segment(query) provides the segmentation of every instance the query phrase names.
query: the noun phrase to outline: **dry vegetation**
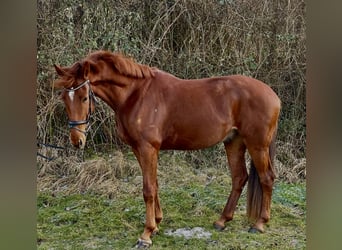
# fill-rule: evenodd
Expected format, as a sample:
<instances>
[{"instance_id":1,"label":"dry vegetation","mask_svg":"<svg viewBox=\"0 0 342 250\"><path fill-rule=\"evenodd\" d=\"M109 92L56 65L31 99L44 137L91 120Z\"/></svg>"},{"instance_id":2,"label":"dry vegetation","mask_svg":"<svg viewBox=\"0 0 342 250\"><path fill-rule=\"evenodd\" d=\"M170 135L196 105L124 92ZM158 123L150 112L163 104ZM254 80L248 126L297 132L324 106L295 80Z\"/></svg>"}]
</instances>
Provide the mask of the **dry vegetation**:
<instances>
[{"instance_id":1,"label":"dry vegetation","mask_svg":"<svg viewBox=\"0 0 342 250\"><path fill-rule=\"evenodd\" d=\"M85 56L88 52L100 49L123 52L135 58L138 62L157 67L183 78L199 78L217 75L240 74L250 75L267 83L277 92L283 102L278 139L278 153L276 165L279 178L294 183L306 177L305 145L306 141L305 114L305 59L305 4L303 0L290 1L216 0L185 0L139 1L135 0L119 1L38 0L38 60L37 93L37 141L67 147L63 150L42 146L38 148L39 153L55 159L49 162L38 156L38 189L63 190L67 192L82 192L90 189L100 193L115 194L116 182L120 178L137 175L139 169L128 149L117 137L115 130L114 112L101 102L92 118L92 129L89 133L87 151L78 152L68 146L69 142L64 108L51 84L55 78L52 64L69 65ZM211 149L197 152L175 152L170 159L184 161L198 169L209 167L225 168L226 161L221 147L217 146L220 151ZM161 164L171 164L164 160ZM84 157L92 160L83 161Z\"/></svg>"}]
</instances>

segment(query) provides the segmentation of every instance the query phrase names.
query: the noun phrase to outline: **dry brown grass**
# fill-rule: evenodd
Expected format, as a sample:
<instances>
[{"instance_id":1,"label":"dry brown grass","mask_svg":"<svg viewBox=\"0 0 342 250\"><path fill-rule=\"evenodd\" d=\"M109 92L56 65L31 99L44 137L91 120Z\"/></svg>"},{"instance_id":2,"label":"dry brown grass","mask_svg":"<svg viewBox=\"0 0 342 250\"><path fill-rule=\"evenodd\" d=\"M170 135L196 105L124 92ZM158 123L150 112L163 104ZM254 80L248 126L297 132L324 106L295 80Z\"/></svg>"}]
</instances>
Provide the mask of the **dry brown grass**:
<instances>
[{"instance_id":1,"label":"dry brown grass","mask_svg":"<svg viewBox=\"0 0 342 250\"><path fill-rule=\"evenodd\" d=\"M57 156L54 160L49 162L41 158L38 161L38 176L37 183L38 191L43 191L62 192L67 194L88 192L106 196L107 197L114 197L119 192L132 192L138 194L141 192L142 182L141 172L137 160L128 152L124 153L115 149L113 152L104 153L91 159L83 159L84 155L79 152L75 155L63 156ZM161 153L159 163L158 173L160 185L167 185L170 181L173 185L176 183L180 184L189 182L195 178L200 181L206 184L214 179L229 185L230 179L226 156L222 146L218 145L211 149L189 152L176 151L174 152L170 151ZM278 145L278 150L281 150L281 155L276 155L275 166L277 180L294 183L303 181L306 177L306 159L297 157L293 152L293 145L287 144ZM246 163L249 167L250 156L246 152ZM281 158L287 156L286 160Z\"/></svg>"},{"instance_id":2,"label":"dry brown grass","mask_svg":"<svg viewBox=\"0 0 342 250\"><path fill-rule=\"evenodd\" d=\"M275 165L276 173L278 178L284 181L291 183L295 183L306 179L306 157L299 158L295 149L295 145L288 143L281 143L281 141L277 147L278 152L280 152L276 158Z\"/></svg>"},{"instance_id":3,"label":"dry brown grass","mask_svg":"<svg viewBox=\"0 0 342 250\"><path fill-rule=\"evenodd\" d=\"M93 159L82 161L77 156L59 157L49 162L39 161L38 181L37 185L38 191L46 191L59 192L61 191L68 194L73 193L81 193L86 192L95 193L112 197L118 190L119 182L122 182L128 176L138 176L140 172L137 162L129 160L119 151L115 151L113 156L105 158L103 157L97 157Z\"/></svg>"}]
</instances>

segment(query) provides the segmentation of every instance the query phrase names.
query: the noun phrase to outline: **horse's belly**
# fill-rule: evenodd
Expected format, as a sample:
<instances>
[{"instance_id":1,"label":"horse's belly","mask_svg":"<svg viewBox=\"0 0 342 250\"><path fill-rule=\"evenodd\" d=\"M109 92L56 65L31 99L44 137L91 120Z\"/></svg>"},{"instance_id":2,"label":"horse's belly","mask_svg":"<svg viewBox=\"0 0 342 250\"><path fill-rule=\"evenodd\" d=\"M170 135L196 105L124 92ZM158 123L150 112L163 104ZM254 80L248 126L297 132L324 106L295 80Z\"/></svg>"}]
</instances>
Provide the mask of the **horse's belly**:
<instances>
[{"instance_id":1,"label":"horse's belly","mask_svg":"<svg viewBox=\"0 0 342 250\"><path fill-rule=\"evenodd\" d=\"M193 130L175 132L169 135L163 140L161 145L161 149L185 150L193 150L206 148L214 145L225 140L229 133L229 129L228 128L220 130L202 129L199 130L195 128L191 129Z\"/></svg>"}]
</instances>

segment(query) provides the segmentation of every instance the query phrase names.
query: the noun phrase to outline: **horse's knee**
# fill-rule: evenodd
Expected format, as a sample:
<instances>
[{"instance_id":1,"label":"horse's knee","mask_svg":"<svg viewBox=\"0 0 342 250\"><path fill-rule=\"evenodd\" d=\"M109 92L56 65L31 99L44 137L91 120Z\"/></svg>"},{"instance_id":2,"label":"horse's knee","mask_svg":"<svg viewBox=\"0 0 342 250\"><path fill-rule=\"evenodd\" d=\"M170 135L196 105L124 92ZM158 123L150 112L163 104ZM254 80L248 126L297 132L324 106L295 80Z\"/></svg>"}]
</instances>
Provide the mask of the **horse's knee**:
<instances>
[{"instance_id":1,"label":"horse's knee","mask_svg":"<svg viewBox=\"0 0 342 250\"><path fill-rule=\"evenodd\" d=\"M146 202L150 202L154 201L156 196L156 192L155 188L151 187L144 187L143 189L143 193L144 201Z\"/></svg>"}]
</instances>

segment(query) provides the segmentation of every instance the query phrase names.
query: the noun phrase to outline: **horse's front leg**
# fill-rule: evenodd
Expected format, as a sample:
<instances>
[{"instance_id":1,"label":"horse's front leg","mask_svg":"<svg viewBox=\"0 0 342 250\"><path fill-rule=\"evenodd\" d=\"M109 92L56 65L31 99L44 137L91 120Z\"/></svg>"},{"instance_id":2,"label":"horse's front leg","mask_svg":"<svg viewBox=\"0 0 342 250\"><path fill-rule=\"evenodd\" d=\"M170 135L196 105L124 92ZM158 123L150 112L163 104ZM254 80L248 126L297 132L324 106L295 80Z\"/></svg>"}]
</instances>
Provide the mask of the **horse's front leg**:
<instances>
[{"instance_id":1,"label":"horse's front leg","mask_svg":"<svg viewBox=\"0 0 342 250\"><path fill-rule=\"evenodd\" d=\"M133 150L139 162L142 171L143 179L143 195L145 203L146 209L146 220L145 224L144 231L137 243L137 247L142 248L150 246L152 244L151 237L152 234L158 232L157 224L162 220L162 212L160 207L158 194L157 173L157 166L158 154L159 150L149 144L145 144L133 149Z\"/></svg>"}]
</instances>

